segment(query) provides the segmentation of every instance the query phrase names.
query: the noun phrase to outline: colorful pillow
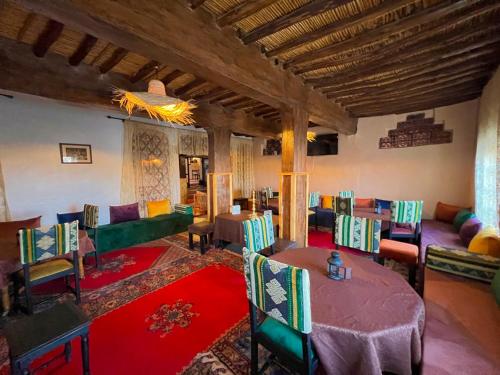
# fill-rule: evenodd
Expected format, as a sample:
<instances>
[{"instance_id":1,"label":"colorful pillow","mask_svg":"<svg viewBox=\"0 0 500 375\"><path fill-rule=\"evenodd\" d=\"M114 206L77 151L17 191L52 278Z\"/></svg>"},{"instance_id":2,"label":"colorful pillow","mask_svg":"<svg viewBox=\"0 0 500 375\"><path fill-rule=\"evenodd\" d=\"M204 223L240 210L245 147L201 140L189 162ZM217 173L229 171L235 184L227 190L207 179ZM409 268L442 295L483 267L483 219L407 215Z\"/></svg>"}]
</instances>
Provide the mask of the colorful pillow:
<instances>
[{"instance_id":1,"label":"colorful pillow","mask_svg":"<svg viewBox=\"0 0 500 375\"><path fill-rule=\"evenodd\" d=\"M471 241L482 228L482 224L480 220L476 217L471 217L462 225L459 232L459 236L461 240L465 247L468 247Z\"/></svg>"},{"instance_id":2,"label":"colorful pillow","mask_svg":"<svg viewBox=\"0 0 500 375\"><path fill-rule=\"evenodd\" d=\"M375 199L375 207L379 206L383 209L390 209L391 207L391 202L393 202L389 200Z\"/></svg>"},{"instance_id":3,"label":"colorful pillow","mask_svg":"<svg viewBox=\"0 0 500 375\"><path fill-rule=\"evenodd\" d=\"M446 222L452 224L458 212L468 208L457 206L451 205L440 202L438 202L436 206L435 215L435 219L439 221Z\"/></svg>"},{"instance_id":4,"label":"colorful pillow","mask_svg":"<svg viewBox=\"0 0 500 375\"><path fill-rule=\"evenodd\" d=\"M468 247L469 252L500 258L500 238L498 234L496 229L492 226L487 226L478 233L474 237L471 241Z\"/></svg>"},{"instance_id":5,"label":"colorful pillow","mask_svg":"<svg viewBox=\"0 0 500 375\"><path fill-rule=\"evenodd\" d=\"M14 221L0 222L0 238L7 239L16 240L18 230L25 228L27 229L31 229L40 227L41 216L30 218L30 219Z\"/></svg>"},{"instance_id":6,"label":"colorful pillow","mask_svg":"<svg viewBox=\"0 0 500 375\"><path fill-rule=\"evenodd\" d=\"M173 213L172 212L171 204L169 199L163 199L165 200L154 201L150 201L146 202L148 217L150 218L161 215Z\"/></svg>"},{"instance_id":7,"label":"colorful pillow","mask_svg":"<svg viewBox=\"0 0 500 375\"><path fill-rule=\"evenodd\" d=\"M456 231L459 232L461 227L467 220L471 218L476 217L476 215L470 211L469 210L463 209L458 212L455 217L453 221L453 225Z\"/></svg>"},{"instance_id":8,"label":"colorful pillow","mask_svg":"<svg viewBox=\"0 0 500 375\"><path fill-rule=\"evenodd\" d=\"M79 229L83 229L83 221L84 215L83 211L78 211L80 212L63 213L59 214L58 212L57 215L57 220L59 224L70 223L74 221L78 220L79 224Z\"/></svg>"},{"instance_id":9,"label":"colorful pillow","mask_svg":"<svg viewBox=\"0 0 500 375\"><path fill-rule=\"evenodd\" d=\"M130 221L139 220L140 218L138 203L133 203L133 204L117 206L109 206L110 214L110 223L113 224Z\"/></svg>"},{"instance_id":10,"label":"colorful pillow","mask_svg":"<svg viewBox=\"0 0 500 375\"><path fill-rule=\"evenodd\" d=\"M333 197L331 196L323 196L322 199L322 208L327 209L333 209Z\"/></svg>"},{"instance_id":11,"label":"colorful pillow","mask_svg":"<svg viewBox=\"0 0 500 375\"><path fill-rule=\"evenodd\" d=\"M355 198L355 207L360 208L373 208L374 206L374 200L370 198L364 199L366 198Z\"/></svg>"}]
</instances>

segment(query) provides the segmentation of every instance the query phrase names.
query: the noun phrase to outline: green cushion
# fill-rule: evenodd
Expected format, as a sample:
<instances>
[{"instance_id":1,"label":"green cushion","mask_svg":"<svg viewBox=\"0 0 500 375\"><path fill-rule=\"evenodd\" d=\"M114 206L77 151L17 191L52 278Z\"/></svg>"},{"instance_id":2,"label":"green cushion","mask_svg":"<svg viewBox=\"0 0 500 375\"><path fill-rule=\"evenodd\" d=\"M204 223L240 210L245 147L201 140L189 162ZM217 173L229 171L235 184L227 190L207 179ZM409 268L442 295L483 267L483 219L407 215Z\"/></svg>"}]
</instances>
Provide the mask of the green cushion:
<instances>
[{"instance_id":1,"label":"green cushion","mask_svg":"<svg viewBox=\"0 0 500 375\"><path fill-rule=\"evenodd\" d=\"M492 282L491 287L496 299L497 304L500 306L500 268L496 273L494 277Z\"/></svg>"},{"instance_id":2,"label":"green cushion","mask_svg":"<svg viewBox=\"0 0 500 375\"><path fill-rule=\"evenodd\" d=\"M463 224L469 219L475 217L476 217L476 215L468 210L464 209L458 212L455 217L453 221L453 225L456 231L458 232Z\"/></svg>"},{"instance_id":3,"label":"green cushion","mask_svg":"<svg viewBox=\"0 0 500 375\"><path fill-rule=\"evenodd\" d=\"M294 356L299 360L303 360L302 341L300 332L295 330L273 318L267 317L259 327L258 332L265 336L274 345L283 349ZM315 356L314 349L312 352L312 358Z\"/></svg>"}]
</instances>

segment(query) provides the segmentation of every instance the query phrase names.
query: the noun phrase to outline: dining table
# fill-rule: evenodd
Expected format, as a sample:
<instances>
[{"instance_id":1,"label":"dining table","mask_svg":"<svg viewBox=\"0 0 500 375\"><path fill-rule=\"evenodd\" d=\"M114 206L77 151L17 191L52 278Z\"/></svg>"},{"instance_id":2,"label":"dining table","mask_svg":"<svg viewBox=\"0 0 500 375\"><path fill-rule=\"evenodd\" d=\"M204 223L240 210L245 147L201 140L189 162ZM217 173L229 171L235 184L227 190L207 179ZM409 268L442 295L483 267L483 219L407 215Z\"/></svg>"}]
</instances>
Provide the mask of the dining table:
<instances>
[{"instance_id":1,"label":"dining table","mask_svg":"<svg viewBox=\"0 0 500 375\"><path fill-rule=\"evenodd\" d=\"M327 276L328 262L331 250L311 247L287 250L272 256L274 260L308 270L310 281L310 290L312 325L311 339L325 373L338 375L347 374L379 375L385 372L406 375L412 374L412 366L420 363L422 356L422 338L425 316L425 310L423 300L399 274L379 264L368 258L348 253L340 253L345 267L351 268L351 278L339 281L331 279Z\"/></svg>"},{"instance_id":2,"label":"dining table","mask_svg":"<svg viewBox=\"0 0 500 375\"><path fill-rule=\"evenodd\" d=\"M214 241L223 241L244 246L245 242L242 222L249 219L253 211L243 210L238 214L234 214L228 213L220 214L215 217L214 234ZM278 231L279 219L277 215L273 215L273 224L275 231L275 236L278 236ZM263 213L257 212L257 215L263 215Z\"/></svg>"},{"instance_id":3,"label":"dining table","mask_svg":"<svg viewBox=\"0 0 500 375\"><path fill-rule=\"evenodd\" d=\"M4 314L10 310L10 299L8 290L10 275L22 269L22 265L20 261L20 250L16 237L11 238L0 238L0 289L2 292L2 302L4 310ZM96 251L92 241L85 230L79 230L79 256L80 266L79 268L80 278L84 277L83 257L87 254Z\"/></svg>"},{"instance_id":4,"label":"dining table","mask_svg":"<svg viewBox=\"0 0 500 375\"><path fill-rule=\"evenodd\" d=\"M353 212L353 216L371 219L381 220L382 222L381 230L384 231L389 229L391 220L391 209L381 209L381 213L375 212L375 208L361 207L357 208L355 207Z\"/></svg>"}]
</instances>

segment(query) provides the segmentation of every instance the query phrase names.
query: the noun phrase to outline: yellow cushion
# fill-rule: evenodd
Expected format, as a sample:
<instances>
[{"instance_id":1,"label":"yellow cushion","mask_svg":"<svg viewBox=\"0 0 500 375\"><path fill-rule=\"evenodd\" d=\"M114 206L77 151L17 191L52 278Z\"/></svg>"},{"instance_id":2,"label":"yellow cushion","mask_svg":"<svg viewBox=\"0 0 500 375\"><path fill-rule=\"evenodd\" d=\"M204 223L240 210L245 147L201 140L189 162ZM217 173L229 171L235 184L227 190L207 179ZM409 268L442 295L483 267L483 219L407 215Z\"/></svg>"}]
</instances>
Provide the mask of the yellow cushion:
<instances>
[{"instance_id":1,"label":"yellow cushion","mask_svg":"<svg viewBox=\"0 0 500 375\"><path fill-rule=\"evenodd\" d=\"M333 197L331 196L323 196L322 199L322 208L327 209L333 209Z\"/></svg>"},{"instance_id":2,"label":"yellow cushion","mask_svg":"<svg viewBox=\"0 0 500 375\"><path fill-rule=\"evenodd\" d=\"M170 214L172 211L170 202L169 198L164 200L156 201L149 201L145 204L147 205L148 217L151 218L157 216L166 214Z\"/></svg>"},{"instance_id":3,"label":"yellow cushion","mask_svg":"<svg viewBox=\"0 0 500 375\"><path fill-rule=\"evenodd\" d=\"M31 281L35 281L39 279L65 271L73 268L73 264L69 260L65 259L56 259L37 264L30 267L30 277Z\"/></svg>"},{"instance_id":4,"label":"yellow cushion","mask_svg":"<svg viewBox=\"0 0 500 375\"><path fill-rule=\"evenodd\" d=\"M496 230L493 226L487 226L474 236L469 245L468 249L469 251L477 254L488 255L496 257L500 257L500 238Z\"/></svg>"}]
</instances>

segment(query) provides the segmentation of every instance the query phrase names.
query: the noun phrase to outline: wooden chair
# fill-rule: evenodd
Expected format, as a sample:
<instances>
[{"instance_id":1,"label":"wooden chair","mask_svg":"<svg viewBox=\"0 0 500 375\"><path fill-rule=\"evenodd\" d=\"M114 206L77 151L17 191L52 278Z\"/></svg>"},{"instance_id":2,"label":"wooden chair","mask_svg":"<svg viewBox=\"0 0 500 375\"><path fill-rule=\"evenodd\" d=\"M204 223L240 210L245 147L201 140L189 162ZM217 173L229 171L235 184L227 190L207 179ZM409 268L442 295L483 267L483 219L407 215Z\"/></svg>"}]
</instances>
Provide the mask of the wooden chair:
<instances>
[{"instance_id":1,"label":"wooden chair","mask_svg":"<svg viewBox=\"0 0 500 375\"><path fill-rule=\"evenodd\" d=\"M319 361L312 344L310 334L312 330L310 299L310 284L308 271L271 260L257 253L244 248L243 252L245 276L247 287L247 296L249 300L251 335L251 374L255 375L265 370L269 366L269 361L275 358L280 365L304 375L309 375L314 373L318 366ZM259 370L258 356L259 344L271 352L272 354ZM257 317L258 310L266 316L260 324ZM273 292L266 286L270 283L274 284Z\"/></svg>"},{"instance_id":2,"label":"wooden chair","mask_svg":"<svg viewBox=\"0 0 500 375\"><path fill-rule=\"evenodd\" d=\"M33 304L31 291L32 287L38 285L60 278L65 278L67 287L76 295L76 303L80 304L80 285L78 251L78 220L71 223L58 224L53 226L31 229L23 229L19 231L19 237L20 257L23 269L16 274L15 283L16 302L18 298L19 283L21 279L24 284L27 308L28 315L33 313ZM69 283L69 277L74 276L76 287L72 288ZM63 256L72 252L72 261L65 258Z\"/></svg>"},{"instance_id":3,"label":"wooden chair","mask_svg":"<svg viewBox=\"0 0 500 375\"><path fill-rule=\"evenodd\" d=\"M255 252L262 252L264 249L269 248L271 254L282 251L289 248L295 247L296 243L295 242L282 239L275 239L274 231L274 227L271 214L265 214L257 218L246 220L242 222L246 247Z\"/></svg>"}]
</instances>

